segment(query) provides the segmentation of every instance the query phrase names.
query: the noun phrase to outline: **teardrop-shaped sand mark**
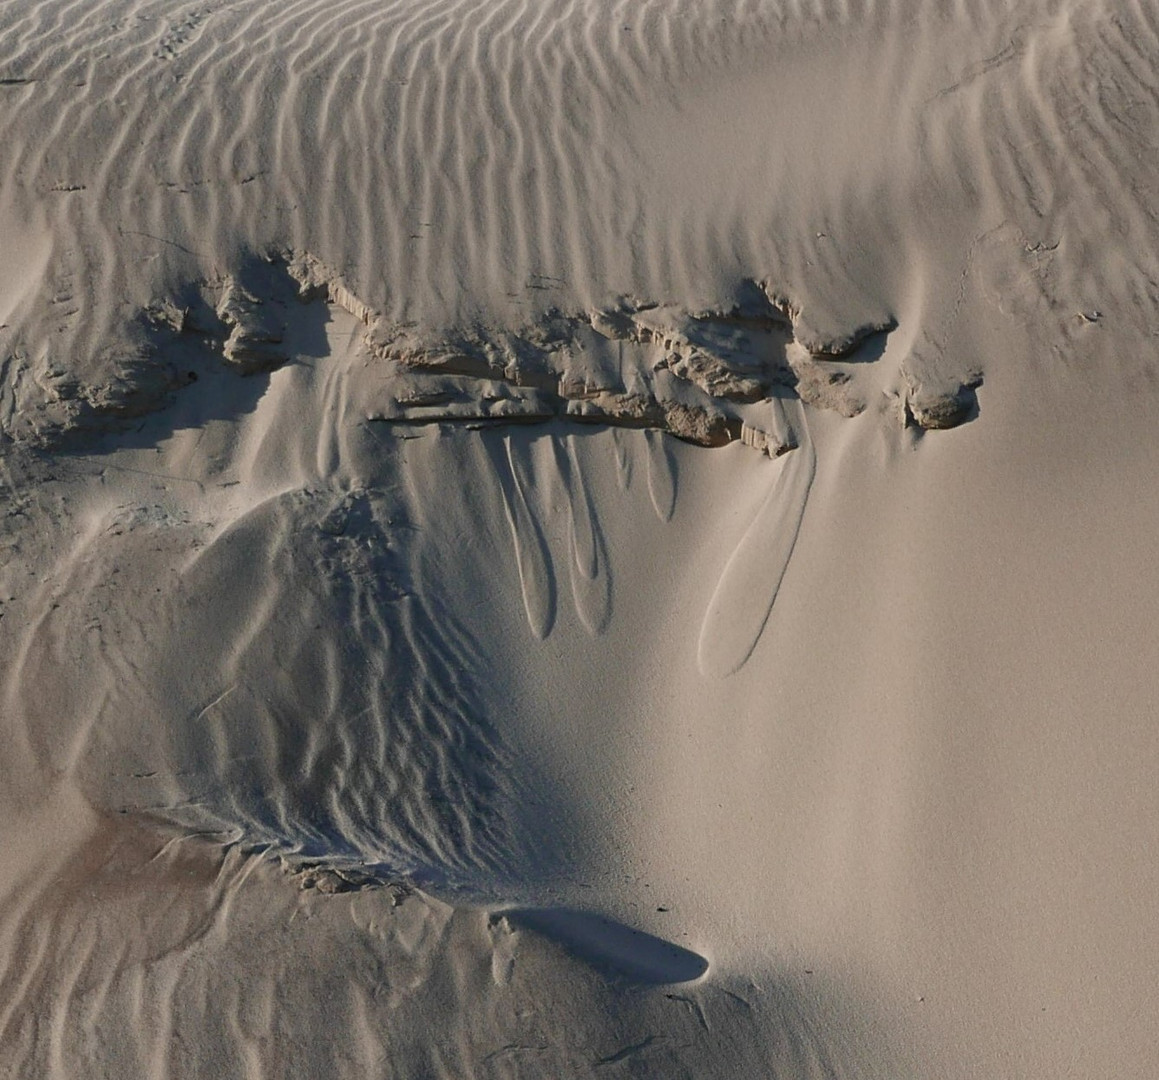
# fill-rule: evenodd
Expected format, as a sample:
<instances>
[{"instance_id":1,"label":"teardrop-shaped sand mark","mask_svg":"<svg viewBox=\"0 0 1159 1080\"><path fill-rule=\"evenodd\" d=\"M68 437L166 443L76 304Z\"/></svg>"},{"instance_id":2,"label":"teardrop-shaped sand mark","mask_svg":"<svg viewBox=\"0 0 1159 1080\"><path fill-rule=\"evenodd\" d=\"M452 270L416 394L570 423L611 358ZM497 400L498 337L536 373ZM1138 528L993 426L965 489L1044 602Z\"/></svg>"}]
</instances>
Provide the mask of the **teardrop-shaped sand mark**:
<instances>
[{"instance_id":1,"label":"teardrop-shaped sand mark","mask_svg":"<svg viewBox=\"0 0 1159 1080\"><path fill-rule=\"evenodd\" d=\"M662 432L647 430L643 433L647 443L648 485L651 501L658 516L664 521L670 520L673 514L676 494L675 462Z\"/></svg>"},{"instance_id":2,"label":"teardrop-shaped sand mark","mask_svg":"<svg viewBox=\"0 0 1159 1080\"><path fill-rule=\"evenodd\" d=\"M532 633L541 641L548 636L554 623L555 611L555 586L549 550L539 525L529 507L525 493L527 468L508 436L503 441L503 458L496 465L507 520L510 528L525 610Z\"/></svg>"},{"instance_id":3,"label":"teardrop-shaped sand mark","mask_svg":"<svg viewBox=\"0 0 1159 1080\"><path fill-rule=\"evenodd\" d=\"M621 491L627 491L631 485L632 473L632 457L631 453L632 445L630 441L634 437L634 433L630 434L621 428L611 427L611 433L614 449L617 472L617 482Z\"/></svg>"},{"instance_id":4,"label":"teardrop-shaped sand mark","mask_svg":"<svg viewBox=\"0 0 1159 1080\"><path fill-rule=\"evenodd\" d=\"M586 578L578 571L573 563L571 570L571 582L573 597L577 613L586 630L593 636L603 633L610 620L612 609L612 592L610 575L606 571L602 571L592 578ZM601 536L598 541L602 551L603 541Z\"/></svg>"},{"instance_id":5,"label":"teardrop-shaped sand mark","mask_svg":"<svg viewBox=\"0 0 1159 1080\"><path fill-rule=\"evenodd\" d=\"M594 579L600 567L599 553L597 549L595 516L575 448L575 436L569 435L566 439L567 456L561 469L567 488L570 503L572 548L576 567L585 578Z\"/></svg>"},{"instance_id":6,"label":"teardrop-shaped sand mark","mask_svg":"<svg viewBox=\"0 0 1159 1080\"><path fill-rule=\"evenodd\" d=\"M532 931L556 942L573 955L608 976L642 985L667 985L693 981L702 977L709 968L708 959L679 945L594 913L565 908L511 909L500 914L511 926Z\"/></svg>"},{"instance_id":7,"label":"teardrop-shaped sand mark","mask_svg":"<svg viewBox=\"0 0 1159 1080\"><path fill-rule=\"evenodd\" d=\"M749 659L768 620L797 539L815 469L815 455L802 412L798 404L799 420L793 425L800 436L800 446L769 466L778 471L769 492L746 532L730 556L706 611L699 638L698 661L703 675L720 678L733 674Z\"/></svg>"},{"instance_id":8,"label":"teardrop-shaped sand mark","mask_svg":"<svg viewBox=\"0 0 1159 1080\"><path fill-rule=\"evenodd\" d=\"M575 451L574 436L569 436L567 445L568 453L568 487L571 509L571 586L577 613L585 628L593 635L601 633L606 629L611 613L611 581L605 543L584 479L581 465Z\"/></svg>"}]
</instances>

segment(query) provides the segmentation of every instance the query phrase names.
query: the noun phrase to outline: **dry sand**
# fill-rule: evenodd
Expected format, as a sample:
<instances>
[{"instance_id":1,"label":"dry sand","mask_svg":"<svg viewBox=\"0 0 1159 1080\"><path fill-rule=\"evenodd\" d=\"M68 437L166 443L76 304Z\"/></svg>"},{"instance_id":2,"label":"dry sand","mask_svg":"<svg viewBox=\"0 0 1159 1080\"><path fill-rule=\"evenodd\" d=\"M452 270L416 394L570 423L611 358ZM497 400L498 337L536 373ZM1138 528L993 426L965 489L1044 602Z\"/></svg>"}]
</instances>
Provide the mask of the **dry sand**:
<instances>
[{"instance_id":1,"label":"dry sand","mask_svg":"<svg viewBox=\"0 0 1159 1080\"><path fill-rule=\"evenodd\" d=\"M605 0L14 0L0 8L0 724L0 1076L25 1078L538 1077L1151 1079L1159 1074L1159 667L1152 638L1158 605L1159 8L1130 0L1051 3Z\"/></svg>"}]
</instances>

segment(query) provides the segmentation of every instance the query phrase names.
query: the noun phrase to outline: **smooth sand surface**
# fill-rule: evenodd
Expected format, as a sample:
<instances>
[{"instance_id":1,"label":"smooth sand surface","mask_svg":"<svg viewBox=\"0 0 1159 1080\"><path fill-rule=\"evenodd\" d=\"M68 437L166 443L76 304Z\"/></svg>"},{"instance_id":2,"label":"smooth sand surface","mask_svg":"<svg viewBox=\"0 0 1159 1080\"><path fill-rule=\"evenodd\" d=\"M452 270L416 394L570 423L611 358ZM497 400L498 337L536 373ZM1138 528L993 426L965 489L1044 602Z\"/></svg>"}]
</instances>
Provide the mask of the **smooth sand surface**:
<instances>
[{"instance_id":1,"label":"smooth sand surface","mask_svg":"<svg viewBox=\"0 0 1159 1080\"><path fill-rule=\"evenodd\" d=\"M1150 1080L1159 1074L1159 665L1156 660L1159 415L1159 9L1129 0L1075 3L440 0L18 0L0 7L0 1050L0 1076L17 1078L560 1077Z\"/></svg>"}]
</instances>

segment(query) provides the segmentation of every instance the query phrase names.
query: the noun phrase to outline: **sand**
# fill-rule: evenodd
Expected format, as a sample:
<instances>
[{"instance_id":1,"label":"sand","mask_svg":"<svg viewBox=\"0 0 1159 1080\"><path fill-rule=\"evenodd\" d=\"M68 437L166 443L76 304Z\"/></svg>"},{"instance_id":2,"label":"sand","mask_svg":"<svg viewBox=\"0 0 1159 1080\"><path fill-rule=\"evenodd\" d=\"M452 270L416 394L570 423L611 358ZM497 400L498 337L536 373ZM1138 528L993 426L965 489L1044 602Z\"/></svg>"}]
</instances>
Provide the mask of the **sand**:
<instances>
[{"instance_id":1,"label":"sand","mask_svg":"<svg viewBox=\"0 0 1159 1080\"><path fill-rule=\"evenodd\" d=\"M1159 674L1151 638L1157 608L1159 261L1157 9L1126 0L1034 4L541 0L21 1L0 10L0 724L0 1075L17 1078L370 1077L1149 1078L1157 1074Z\"/></svg>"}]
</instances>

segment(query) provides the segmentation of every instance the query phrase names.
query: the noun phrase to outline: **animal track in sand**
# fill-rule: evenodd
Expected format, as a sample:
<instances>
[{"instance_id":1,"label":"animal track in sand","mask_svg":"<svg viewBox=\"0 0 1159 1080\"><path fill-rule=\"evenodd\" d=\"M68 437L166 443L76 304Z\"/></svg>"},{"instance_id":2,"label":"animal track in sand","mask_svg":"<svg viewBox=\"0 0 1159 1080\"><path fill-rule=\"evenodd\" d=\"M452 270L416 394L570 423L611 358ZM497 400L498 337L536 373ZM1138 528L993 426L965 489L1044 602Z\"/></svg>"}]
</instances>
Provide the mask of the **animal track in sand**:
<instances>
[{"instance_id":1,"label":"animal track in sand","mask_svg":"<svg viewBox=\"0 0 1159 1080\"><path fill-rule=\"evenodd\" d=\"M170 24L161 38L153 55L156 59L171 60L178 56L202 31L204 22L212 12L209 7L193 9L176 21Z\"/></svg>"}]
</instances>

